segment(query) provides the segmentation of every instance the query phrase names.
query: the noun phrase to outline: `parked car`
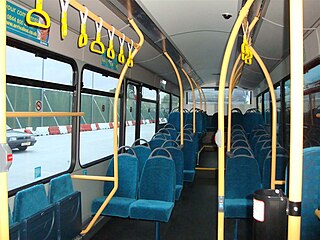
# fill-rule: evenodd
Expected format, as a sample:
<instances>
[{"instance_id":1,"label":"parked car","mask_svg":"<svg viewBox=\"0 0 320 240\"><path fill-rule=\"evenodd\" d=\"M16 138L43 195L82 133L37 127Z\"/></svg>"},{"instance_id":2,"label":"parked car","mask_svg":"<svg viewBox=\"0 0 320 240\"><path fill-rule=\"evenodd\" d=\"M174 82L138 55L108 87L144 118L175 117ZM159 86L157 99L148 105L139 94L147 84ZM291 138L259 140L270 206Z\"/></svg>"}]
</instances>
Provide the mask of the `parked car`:
<instances>
[{"instance_id":1,"label":"parked car","mask_svg":"<svg viewBox=\"0 0 320 240\"><path fill-rule=\"evenodd\" d=\"M33 146L36 142L35 137L31 134L26 133L17 131L14 130L7 125L6 127L7 137L7 142L11 149L18 149L21 151L25 151L29 146Z\"/></svg>"}]
</instances>

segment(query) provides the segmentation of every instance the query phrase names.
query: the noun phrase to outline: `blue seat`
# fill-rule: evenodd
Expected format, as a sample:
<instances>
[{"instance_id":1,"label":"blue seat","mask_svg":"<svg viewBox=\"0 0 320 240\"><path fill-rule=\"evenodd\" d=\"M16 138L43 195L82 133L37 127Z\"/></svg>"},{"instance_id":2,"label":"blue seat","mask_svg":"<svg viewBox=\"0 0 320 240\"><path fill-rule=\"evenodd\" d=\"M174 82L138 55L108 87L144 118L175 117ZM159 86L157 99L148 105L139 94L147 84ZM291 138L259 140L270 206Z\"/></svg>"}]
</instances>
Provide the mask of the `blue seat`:
<instances>
[{"instance_id":1,"label":"blue seat","mask_svg":"<svg viewBox=\"0 0 320 240\"><path fill-rule=\"evenodd\" d=\"M171 140L167 140L162 146L163 147L165 147L170 153L175 164L176 176L176 196L175 194L176 200L180 199L181 194L183 189L183 181L184 159L183 152L182 152L180 147L177 142ZM175 144L174 146L171 144L172 142Z\"/></svg>"},{"instance_id":2,"label":"blue seat","mask_svg":"<svg viewBox=\"0 0 320 240\"><path fill-rule=\"evenodd\" d=\"M59 239L66 240L75 238L81 231L82 227L81 201L81 193L78 191L74 191L71 176L70 174L65 174L51 180L49 186L49 203L57 205L56 212L57 221L60 237Z\"/></svg>"},{"instance_id":3,"label":"blue seat","mask_svg":"<svg viewBox=\"0 0 320 240\"><path fill-rule=\"evenodd\" d=\"M258 165L255 159L251 157L241 155L230 158L227 160L226 169L225 194L225 218L248 218L252 216L253 200L253 193L257 190L261 188L261 179L259 170Z\"/></svg>"},{"instance_id":4,"label":"blue seat","mask_svg":"<svg viewBox=\"0 0 320 240\"><path fill-rule=\"evenodd\" d=\"M251 133L251 132L255 127L259 125L263 125L264 124L264 120L262 114L258 112L251 112L249 113L245 113L244 118L244 127L247 133Z\"/></svg>"},{"instance_id":5,"label":"blue seat","mask_svg":"<svg viewBox=\"0 0 320 240\"><path fill-rule=\"evenodd\" d=\"M191 137L189 135L185 134L184 144L181 150L182 150L184 158L184 181L189 182L193 182L195 174L196 156L195 146L193 142ZM180 141L180 135L178 135L177 140L178 141Z\"/></svg>"},{"instance_id":6,"label":"blue seat","mask_svg":"<svg viewBox=\"0 0 320 240\"><path fill-rule=\"evenodd\" d=\"M18 240L22 239L22 234L23 228L21 227L23 227L22 223L14 223L12 217L10 209L8 209L9 220L10 232L10 240Z\"/></svg>"},{"instance_id":7,"label":"blue seat","mask_svg":"<svg viewBox=\"0 0 320 240\"><path fill-rule=\"evenodd\" d=\"M319 222L318 218L314 214L315 211L320 205L320 147L312 147L304 149L303 158L303 178L302 195L301 218L301 240L318 240L320 235L320 231Z\"/></svg>"},{"instance_id":8,"label":"blue seat","mask_svg":"<svg viewBox=\"0 0 320 240\"><path fill-rule=\"evenodd\" d=\"M175 129L179 132L180 130L180 112L171 112L169 115L168 119L168 123L173 125Z\"/></svg>"},{"instance_id":9,"label":"blue seat","mask_svg":"<svg viewBox=\"0 0 320 240\"><path fill-rule=\"evenodd\" d=\"M277 153L276 156L276 180L285 180L285 173L288 162L288 155L279 153ZM272 160L270 155L268 156L267 156L265 160L264 160L262 172L262 184L263 188L268 189L270 188L271 172L271 162Z\"/></svg>"},{"instance_id":10,"label":"blue seat","mask_svg":"<svg viewBox=\"0 0 320 240\"><path fill-rule=\"evenodd\" d=\"M135 145L137 146L133 146L132 149L131 149L127 152L130 153L130 151L133 151L137 157L138 159L138 172L139 180L145 163L151 153L151 148L149 146L141 145Z\"/></svg>"},{"instance_id":11,"label":"blue seat","mask_svg":"<svg viewBox=\"0 0 320 240\"><path fill-rule=\"evenodd\" d=\"M243 118L244 118L242 114L243 113L237 112L232 112L232 116L231 121L232 126L235 125L239 125L243 126L243 120L244 122Z\"/></svg>"},{"instance_id":12,"label":"blue seat","mask_svg":"<svg viewBox=\"0 0 320 240\"><path fill-rule=\"evenodd\" d=\"M137 197L138 175L138 159L134 156L126 153L124 154L119 154L118 159L119 182L118 189L104 210L103 209L102 215L108 216L112 216L121 217L125 218L129 216L129 209L130 205L135 201ZM96 213L107 197L113 188L113 182L105 182L104 187L104 196L99 197L93 200L91 207L92 214ZM107 172L106 176L113 176L113 158L110 162Z\"/></svg>"},{"instance_id":13,"label":"blue seat","mask_svg":"<svg viewBox=\"0 0 320 240\"><path fill-rule=\"evenodd\" d=\"M22 239L43 240L56 239L58 238L57 223L55 215L56 215L56 206L49 203L46 194L45 190L44 185L40 184L20 191L16 194L14 201L13 222L22 222L23 226Z\"/></svg>"},{"instance_id":14,"label":"blue seat","mask_svg":"<svg viewBox=\"0 0 320 240\"><path fill-rule=\"evenodd\" d=\"M235 156L240 155L244 155L254 158L254 156L251 149L247 147L238 147L234 149L233 150L232 152Z\"/></svg>"},{"instance_id":15,"label":"blue seat","mask_svg":"<svg viewBox=\"0 0 320 240\"><path fill-rule=\"evenodd\" d=\"M250 146L247 140L239 139L235 141L234 141L231 146L231 148L236 149L234 148L241 147L247 147L249 148Z\"/></svg>"},{"instance_id":16,"label":"blue seat","mask_svg":"<svg viewBox=\"0 0 320 240\"><path fill-rule=\"evenodd\" d=\"M134 202L130 205L130 218L153 221L156 221L156 239L160 239L159 222L168 222L170 218L174 206L176 181L175 170L175 163L170 159L163 156L151 156L146 162L142 172L142 174L139 186L138 200Z\"/></svg>"}]
</instances>

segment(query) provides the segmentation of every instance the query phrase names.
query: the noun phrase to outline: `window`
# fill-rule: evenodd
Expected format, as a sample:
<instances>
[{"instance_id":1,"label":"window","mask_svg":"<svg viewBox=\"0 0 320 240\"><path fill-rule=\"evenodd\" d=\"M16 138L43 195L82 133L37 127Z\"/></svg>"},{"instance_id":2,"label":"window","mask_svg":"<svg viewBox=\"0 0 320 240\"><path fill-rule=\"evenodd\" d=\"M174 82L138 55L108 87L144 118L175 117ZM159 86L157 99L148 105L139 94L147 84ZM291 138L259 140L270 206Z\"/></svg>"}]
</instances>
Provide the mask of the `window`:
<instances>
[{"instance_id":1,"label":"window","mask_svg":"<svg viewBox=\"0 0 320 240\"><path fill-rule=\"evenodd\" d=\"M127 145L131 146L135 140L136 119L137 103L137 88L136 86L132 84L128 84L127 87L127 96L126 121L126 130L125 137L126 137L125 141L125 145Z\"/></svg>"},{"instance_id":2,"label":"window","mask_svg":"<svg viewBox=\"0 0 320 240\"><path fill-rule=\"evenodd\" d=\"M259 95L257 99L257 103L258 111L262 112L262 95Z\"/></svg>"},{"instance_id":3,"label":"window","mask_svg":"<svg viewBox=\"0 0 320 240\"><path fill-rule=\"evenodd\" d=\"M141 101L141 121L140 134L140 138L146 139L147 141L151 140L151 139L155 132L156 109L157 105L157 104L152 102Z\"/></svg>"},{"instance_id":4,"label":"window","mask_svg":"<svg viewBox=\"0 0 320 240\"><path fill-rule=\"evenodd\" d=\"M114 94L109 92L114 92L118 80L112 77L108 77L100 73L87 69L83 69L83 83L84 87L81 96L81 111L85 113L80 122L80 163L82 166L97 160L102 159L113 154L113 118ZM120 100L119 98L118 111L118 118L120 122Z\"/></svg>"},{"instance_id":5,"label":"window","mask_svg":"<svg viewBox=\"0 0 320 240\"><path fill-rule=\"evenodd\" d=\"M179 101L180 101L179 97L178 97L174 95L172 95L172 109L171 110L179 107Z\"/></svg>"},{"instance_id":6,"label":"window","mask_svg":"<svg viewBox=\"0 0 320 240\"><path fill-rule=\"evenodd\" d=\"M70 131L71 117L39 117L35 118L7 118L7 124L9 128L7 131L7 141L13 152L14 160L9 171L9 191L14 189L68 170L71 166L71 136ZM28 112L42 111L45 112L54 112L59 111L68 112L72 111L73 101L73 87L69 86L73 84L73 69L70 64L53 59L37 57L32 53L15 48L7 46L7 73L8 77L6 101L7 111L15 112L19 111ZM30 80L24 85L19 84L16 77L27 78ZM51 82L50 88L48 88L46 82Z\"/></svg>"},{"instance_id":7,"label":"window","mask_svg":"<svg viewBox=\"0 0 320 240\"><path fill-rule=\"evenodd\" d=\"M266 125L269 125L270 127L271 119L270 102L270 96L269 92L265 92L264 95L264 112L263 114Z\"/></svg>"},{"instance_id":8,"label":"window","mask_svg":"<svg viewBox=\"0 0 320 240\"><path fill-rule=\"evenodd\" d=\"M157 93L156 90L151 89L144 87L142 87L142 97L143 99L147 99L156 101L156 97Z\"/></svg>"},{"instance_id":9,"label":"window","mask_svg":"<svg viewBox=\"0 0 320 240\"><path fill-rule=\"evenodd\" d=\"M167 123L168 118L170 111L170 95L168 93L162 92L160 90L160 104L159 119L159 123L164 124L162 123Z\"/></svg>"},{"instance_id":10,"label":"window","mask_svg":"<svg viewBox=\"0 0 320 240\"><path fill-rule=\"evenodd\" d=\"M6 51L7 49L7 74L12 76L16 76L36 80L67 85L72 85L73 79L73 70L70 64L53 59L49 58L45 58L39 57L32 53L8 46L7 45Z\"/></svg>"}]
</instances>

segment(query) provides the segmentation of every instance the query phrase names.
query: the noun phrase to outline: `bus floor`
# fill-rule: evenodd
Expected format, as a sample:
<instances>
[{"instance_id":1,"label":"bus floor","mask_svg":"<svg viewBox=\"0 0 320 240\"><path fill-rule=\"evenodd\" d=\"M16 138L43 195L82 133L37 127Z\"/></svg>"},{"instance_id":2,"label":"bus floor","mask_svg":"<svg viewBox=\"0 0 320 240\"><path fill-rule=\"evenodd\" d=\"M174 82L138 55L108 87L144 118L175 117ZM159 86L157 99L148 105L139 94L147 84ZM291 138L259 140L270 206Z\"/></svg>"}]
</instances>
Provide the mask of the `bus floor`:
<instances>
[{"instance_id":1,"label":"bus floor","mask_svg":"<svg viewBox=\"0 0 320 240\"><path fill-rule=\"evenodd\" d=\"M185 183L183 191L180 200L176 201L169 223L160 223L160 238L164 240L175 240L179 239L186 240L210 240L217 239L217 181L218 172L216 171L196 171L195 179L193 183ZM95 235L92 239L97 240L151 240L155 239L155 223L150 221L118 218L113 217ZM202 151L200 158L200 167L206 167L217 168L217 151ZM251 239L251 220L240 220L239 227L238 240L244 240ZM226 219L225 224L225 240L234 239L234 230L235 220L231 219Z\"/></svg>"}]
</instances>

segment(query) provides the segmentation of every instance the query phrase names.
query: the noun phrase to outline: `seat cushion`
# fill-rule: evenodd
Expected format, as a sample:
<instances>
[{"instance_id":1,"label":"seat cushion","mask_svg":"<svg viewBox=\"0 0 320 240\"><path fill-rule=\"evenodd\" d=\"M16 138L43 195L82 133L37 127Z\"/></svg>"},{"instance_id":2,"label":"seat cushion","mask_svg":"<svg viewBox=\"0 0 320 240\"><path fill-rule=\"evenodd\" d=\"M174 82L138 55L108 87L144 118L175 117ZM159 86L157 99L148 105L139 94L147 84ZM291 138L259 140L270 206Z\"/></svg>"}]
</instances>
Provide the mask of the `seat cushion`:
<instances>
[{"instance_id":1,"label":"seat cushion","mask_svg":"<svg viewBox=\"0 0 320 240\"><path fill-rule=\"evenodd\" d=\"M130 218L145 220L157 221L162 222L167 222L169 221L174 204L173 202L167 202L155 200L147 200L141 199L136 201L130 205Z\"/></svg>"},{"instance_id":2,"label":"seat cushion","mask_svg":"<svg viewBox=\"0 0 320 240\"><path fill-rule=\"evenodd\" d=\"M113 197L108 204L104 210L103 209L102 215L108 216L112 216L121 217L125 218L129 216L129 210L130 204L137 200L136 199L120 197ZM92 203L91 210L93 214L96 213L107 197L105 196L94 199Z\"/></svg>"},{"instance_id":3,"label":"seat cushion","mask_svg":"<svg viewBox=\"0 0 320 240\"><path fill-rule=\"evenodd\" d=\"M175 199L178 200L179 200L182 192L183 186L184 185L176 185Z\"/></svg>"},{"instance_id":4,"label":"seat cushion","mask_svg":"<svg viewBox=\"0 0 320 240\"><path fill-rule=\"evenodd\" d=\"M195 171L193 170L185 170L183 171L184 175L184 181L187 182L193 182L195 174Z\"/></svg>"},{"instance_id":5,"label":"seat cushion","mask_svg":"<svg viewBox=\"0 0 320 240\"><path fill-rule=\"evenodd\" d=\"M253 200L251 199L225 199L225 218L251 218L252 216L253 204Z\"/></svg>"}]
</instances>

